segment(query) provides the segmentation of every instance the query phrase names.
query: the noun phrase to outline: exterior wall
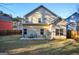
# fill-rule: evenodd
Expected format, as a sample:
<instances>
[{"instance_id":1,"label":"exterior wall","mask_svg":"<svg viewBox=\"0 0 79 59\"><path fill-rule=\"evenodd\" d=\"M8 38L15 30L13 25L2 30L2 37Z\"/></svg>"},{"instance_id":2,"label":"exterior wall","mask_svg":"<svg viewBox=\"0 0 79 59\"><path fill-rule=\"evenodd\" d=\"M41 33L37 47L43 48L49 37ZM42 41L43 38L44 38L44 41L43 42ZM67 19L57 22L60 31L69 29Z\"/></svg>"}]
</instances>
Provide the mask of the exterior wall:
<instances>
[{"instance_id":1,"label":"exterior wall","mask_svg":"<svg viewBox=\"0 0 79 59\"><path fill-rule=\"evenodd\" d=\"M12 30L13 29L12 24L12 22L8 21L6 21L0 20L0 30Z\"/></svg>"},{"instance_id":2,"label":"exterior wall","mask_svg":"<svg viewBox=\"0 0 79 59\"><path fill-rule=\"evenodd\" d=\"M50 30L51 32L51 25L49 26L27 26L23 28L26 29L27 29L27 34L26 35L22 34L25 35L23 36L27 38L31 36L31 34L35 34L37 37L35 38L42 38L51 39L51 35ZM41 35L40 33L40 29L44 29L44 35ZM23 30L23 32L24 32L24 31ZM49 33L50 33L50 34L49 34Z\"/></svg>"},{"instance_id":3,"label":"exterior wall","mask_svg":"<svg viewBox=\"0 0 79 59\"><path fill-rule=\"evenodd\" d=\"M41 23L45 23L48 24L52 22L53 20L57 19L57 17L53 15L49 12L43 8L41 8L39 9L27 17L26 16L26 21L29 23L39 23L39 17L41 21Z\"/></svg>"},{"instance_id":4,"label":"exterior wall","mask_svg":"<svg viewBox=\"0 0 79 59\"><path fill-rule=\"evenodd\" d=\"M32 35L30 34L35 34L33 33L37 34L37 38L41 38L52 39L66 39L66 27L62 26L58 27L60 26L56 27L58 26L52 27L52 25L48 26L24 26L24 30L26 27L27 31L27 35L22 34L26 37L26 38L30 36ZM56 29L63 29L63 35L56 35ZM40 33L40 29L44 29L44 35L41 35Z\"/></svg>"},{"instance_id":5,"label":"exterior wall","mask_svg":"<svg viewBox=\"0 0 79 59\"><path fill-rule=\"evenodd\" d=\"M54 28L53 26L52 37L55 39L66 39L66 27L64 26L55 26ZM56 35L56 29L63 29L63 35Z\"/></svg>"}]
</instances>

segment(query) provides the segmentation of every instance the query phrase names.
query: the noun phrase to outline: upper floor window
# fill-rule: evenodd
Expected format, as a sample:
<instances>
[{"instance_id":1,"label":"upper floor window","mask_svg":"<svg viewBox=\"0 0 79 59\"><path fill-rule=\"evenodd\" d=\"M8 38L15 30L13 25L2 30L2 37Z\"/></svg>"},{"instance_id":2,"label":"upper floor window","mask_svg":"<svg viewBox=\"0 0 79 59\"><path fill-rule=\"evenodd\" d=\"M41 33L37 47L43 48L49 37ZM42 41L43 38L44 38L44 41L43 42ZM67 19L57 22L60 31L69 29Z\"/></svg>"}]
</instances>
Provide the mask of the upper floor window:
<instances>
[{"instance_id":1,"label":"upper floor window","mask_svg":"<svg viewBox=\"0 0 79 59\"><path fill-rule=\"evenodd\" d=\"M43 19L46 20L46 18Z\"/></svg>"},{"instance_id":2,"label":"upper floor window","mask_svg":"<svg viewBox=\"0 0 79 59\"><path fill-rule=\"evenodd\" d=\"M41 23L41 18L40 19L39 17L38 22Z\"/></svg>"},{"instance_id":3,"label":"upper floor window","mask_svg":"<svg viewBox=\"0 0 79 59\"><path fill-rule=\"evenodd\" d=\"M71 16L71 19L75 18L73 17L75 16Z\"/></svg>"}]
</instances>

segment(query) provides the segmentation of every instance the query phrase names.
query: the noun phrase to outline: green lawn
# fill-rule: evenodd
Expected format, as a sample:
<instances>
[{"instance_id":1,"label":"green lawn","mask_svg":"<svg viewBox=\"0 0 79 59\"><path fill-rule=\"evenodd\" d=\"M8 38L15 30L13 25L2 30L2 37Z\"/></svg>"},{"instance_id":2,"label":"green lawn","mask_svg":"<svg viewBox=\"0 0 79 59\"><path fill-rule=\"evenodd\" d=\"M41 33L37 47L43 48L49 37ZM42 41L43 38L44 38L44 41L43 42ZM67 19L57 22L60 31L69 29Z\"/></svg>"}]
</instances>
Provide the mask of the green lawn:
<instances>
[{"instance_id":1,"label":"green lawn","mask_svg":"<svg viewBox=\"0 0 79 59\"><path fill-rule=\"evenodd\" d=\"M73 43L66 39L67 40L20 40L20 37L22 36L18 35L13 35L9 36L0 36L0 52L2 53L6 52L8 54L21 54L25 55L23 54L27 55L31 54L29 55L60 55L63 54L61 55L65 54L63 55L69 54L67 55L74 54L79 54L79 43L77 43L73 44Z\"/></svg>"}]
</instances>

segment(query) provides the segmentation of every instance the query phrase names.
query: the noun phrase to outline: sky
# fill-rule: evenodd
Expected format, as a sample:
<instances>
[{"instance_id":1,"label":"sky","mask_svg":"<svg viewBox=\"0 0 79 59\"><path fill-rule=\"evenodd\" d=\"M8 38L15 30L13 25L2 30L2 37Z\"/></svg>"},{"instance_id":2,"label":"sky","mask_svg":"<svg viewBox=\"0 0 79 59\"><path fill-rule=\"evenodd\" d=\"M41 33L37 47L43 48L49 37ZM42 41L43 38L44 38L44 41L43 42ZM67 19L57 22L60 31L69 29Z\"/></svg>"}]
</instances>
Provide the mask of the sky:
<instances>
[{"instance_id":1,"label":"sky","mask_svg":"<svg viewBox=\"0 0 79 59\"><path fill-rule=\"evenodd\" d=\"M77 12L78 7L79 9L79 4L75 3L76 4L66 3L0 3L0 11L3 11L5 13L10 14L14 17L18 16L21 17L22 17L30 12L36 8L41 5L45 6L47 8L57 15L63 18L67 18L68 17L75 12Z\"/></svg>"}]
</instances>

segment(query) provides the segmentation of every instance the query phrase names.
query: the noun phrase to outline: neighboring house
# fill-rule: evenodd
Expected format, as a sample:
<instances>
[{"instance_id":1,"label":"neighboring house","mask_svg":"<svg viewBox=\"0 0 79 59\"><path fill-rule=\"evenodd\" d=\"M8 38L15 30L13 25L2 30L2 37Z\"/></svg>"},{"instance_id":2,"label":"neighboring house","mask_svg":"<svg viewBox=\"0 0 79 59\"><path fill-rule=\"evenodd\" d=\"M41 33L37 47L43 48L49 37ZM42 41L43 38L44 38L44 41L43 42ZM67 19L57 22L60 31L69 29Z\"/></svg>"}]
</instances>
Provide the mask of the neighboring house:
<instances>
[{"instance_id":1,"label":"neighboring house","mask_svg":"<svg viewBox=\"0 0 79 59\"><path fill-rule=\"evenodd\" d=\"M0 30L12 30L13 29L12 24L12 20L11 22L12 18L12 17L7 14L1 12L0 15Z\"/></svg>"},{"instance_id":2,"label":"neighboring house","mask_svg":"<svg viewBox=\"0 0 79 59\"><path fill-rule=\"evenodd\" d=\"M22 30L22 21L18 21L17 23L17 21L13 21L13 30Z\"/></svg>"},{"instance_id":3,"label":"neighboring house","mask_svg":"<svg viewBox=\"0 0 79 59\"><path fill-rule=\"evenodd\" d=\"M22 30L22 21L25 19L18 17L14 18L13 19L13 30Z\"/></svg>"},{"instance_id":4,"label":"neighboring house","mask_svg":"<svg viewBox=\"0 0 79 59\"><path fill-rule=\"evenodd\" d=\"M61 19L61 18L49 10L45 7L43 6L39 6L39 7L35 9L26 15L23 17L25 17L25 21L23 21L23 25L22 29L23 27L22 34L22 38L24 39L25 37L25 39L29 38L34 39L50 39L59 38L57 39L62 38L64 38L62 39L66 38L66 21Z\"/></svg>"},{"instance_id":5,"label":"neighboring house","mask_svg":"<svg viewBox=\"0 0 79 59\"><path fill-rule=\"evenodd\" d=\"M67 31L68 31L68 34L69 34L69 31L74 31L77 32L79 36L79 13L78 12L73 13L72 15L70 15L66 20L67 21ZM70 34L70 38L72 35ZM71 32L70 33L71 33ZM69 36L69 35L68 36Z\"/></svg>"}]
</instances>

